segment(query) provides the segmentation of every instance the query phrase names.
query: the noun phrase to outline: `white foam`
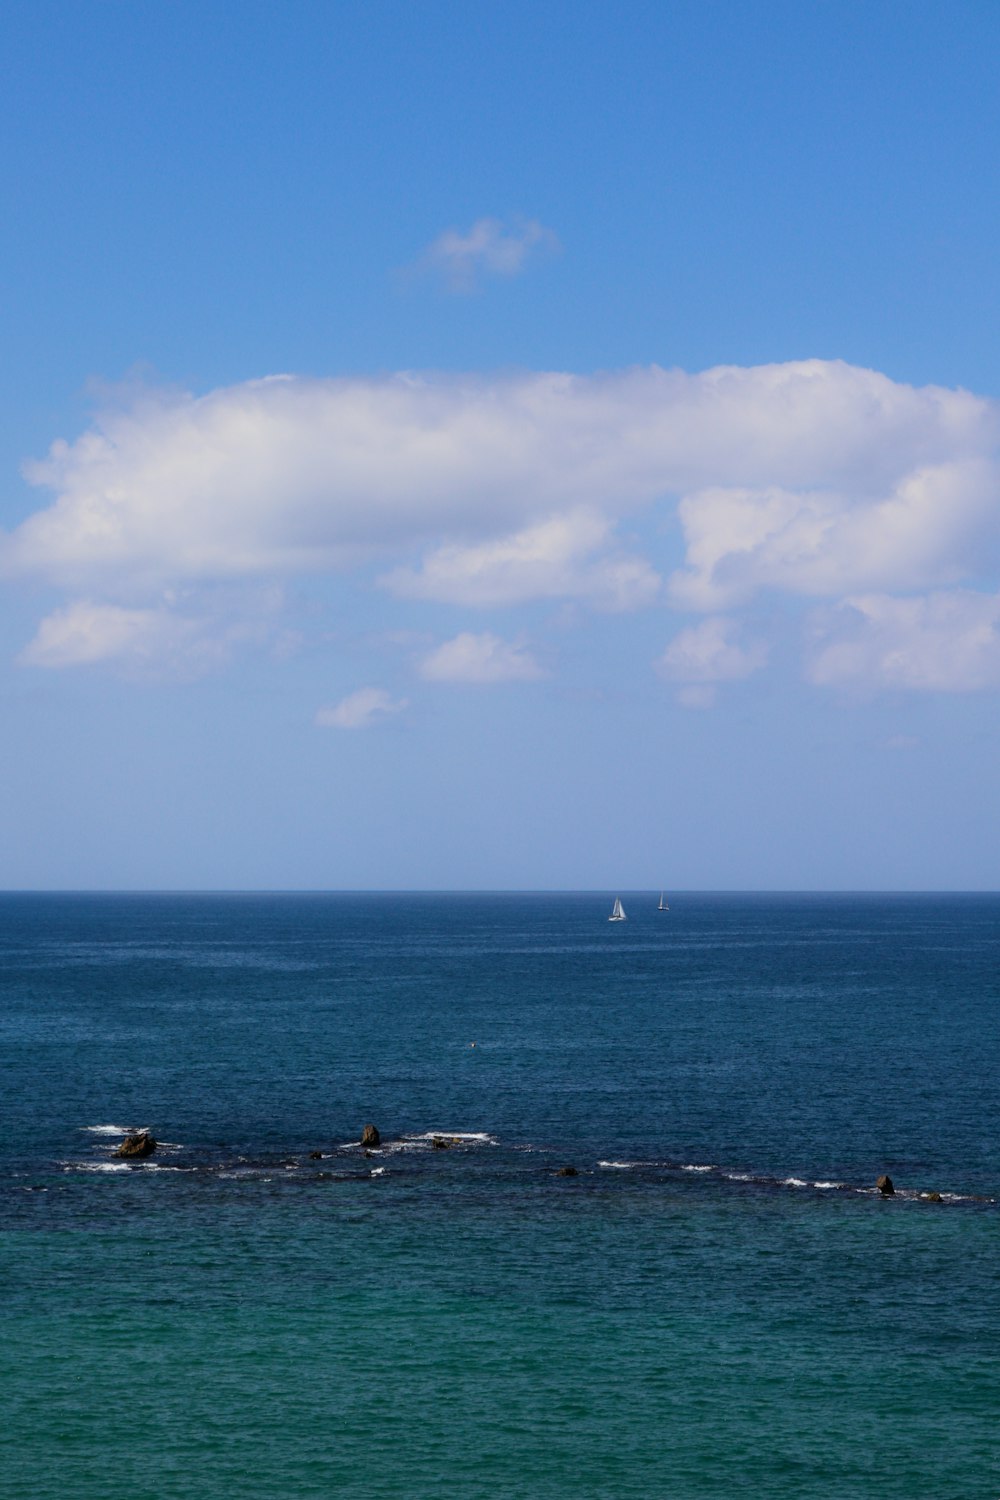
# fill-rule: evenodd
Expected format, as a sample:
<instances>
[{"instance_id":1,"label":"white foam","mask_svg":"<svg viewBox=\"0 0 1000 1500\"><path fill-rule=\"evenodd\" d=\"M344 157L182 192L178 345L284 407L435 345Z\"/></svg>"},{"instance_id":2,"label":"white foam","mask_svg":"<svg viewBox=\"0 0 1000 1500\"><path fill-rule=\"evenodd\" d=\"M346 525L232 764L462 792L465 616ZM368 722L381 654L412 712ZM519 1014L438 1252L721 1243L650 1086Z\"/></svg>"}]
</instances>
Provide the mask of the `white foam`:
<instances>
[{"instance_id":1,"label":"white foam","mask_svg":"<svg viewBox=\"0 0 1000 1500\"><path fill-rule=\"evenodd\" d=\"M781 1180L783 1185L800 1188L810 1187L810 1183L804 1180L793 1177Z\"/></svg>"},{"instance_id":2,"label":"white foam","mask_svg":"<svg viewBox=\"0 0 1000 1500\"><path fill-rule=\"evenodd\" d=\"M444 1130L434 1130L420 1133L409 1133L401 1138L387 1142L383 1141L379 1148L368 1148L387 1154L423 1150L432 1145L435 1140L441 1140L450 1145L472 1146L497 1145L497 1138L487 1132L479 1132ZM358 1142L345 1143L347 1147L358 1147Z\"/></svg>"},{"instance_id":3,"label":"white foam","mask_svg":"<svg viewBox=\"0 0 1000 1500\"><path fill-rule=\"evenodd\" d=\"M815 1189L828 1190L839 1189L845 1186L842 1182L828 1181L815 1181L812 1185Z\"/></svg>"},{"instance_id":4,"label":"white foam","mask_svg":"<svg viewBox=\"0 0 1000 1500\"><path fill-rule=\"evenodd\" d=\"M722 1175L728 1180L742 1182L750 1182L755 1180L753 1174L736 1172L727 1172Z\"/></svg>"},{"instance_id":5,"label":"white foam","mask_svg":"<svg viewBox=\"0 0 1000 1500\"><path fill-rule=\"evenodd\" d=\"M639 1167L642 1163L629 1161L601 1160L597 1163L599 1167L607 1169L617 1169L624 1170Z\"/></svg>"},{"instance_id":6,"label":"white foam","mask_svg":"<svg viewBox=\"0 0 1000 1500\"><path fill-rule=\"evenodd\" d=\"M473 1143L496 1144L495 1137L486 1132L475 1132L448 1130L435 1130L422 1133L408 1133L403 1139L410 1142L431 1141L437 1138Z\"/></svg>"},{"instance_id":7,"label":"white foam","mask_svg":"<svg viewBox=\"0 0 1000 1500\"><path fill-rule=\"evenodd\" d=\"M385 1174L387 1170L385 1167L377 1167L372 1169L370 1174L373 1178Z\"/></svg>"},{"instance_id":8,"label":"white foam","mask_svg":"<svg viewBox=\"0 0 1000 1500\"><path fill-rule=\"evenodd\" d=\"M100 1124L80 1128L86 1132L104 1135L119 1136L124 1136L128 1134L134 1133L131 1127L125 1127L113 1124Z\"/></svg>"},{"instance_id":9,"label":"white foam","mask_svg":"<svg viewBox=\"0 0 1000 1500\"><path fill-rule=\"evenodd\" d=\"M717 1170L716 1165L683 1164L681 1170L689 1172L705 1173Z\"/></svg>"},{"instance_id":10,"label":"white foam","mask_svg":"<svg viewBox=\"0 0 1000 1500\"><path fill-rule=\"evenodd\" d=\"M127 1172L131 1169L129 1163L125 1162L99 1163L63 1163L64 1171L77 1172Z\"/></svg>"}]
</instances>

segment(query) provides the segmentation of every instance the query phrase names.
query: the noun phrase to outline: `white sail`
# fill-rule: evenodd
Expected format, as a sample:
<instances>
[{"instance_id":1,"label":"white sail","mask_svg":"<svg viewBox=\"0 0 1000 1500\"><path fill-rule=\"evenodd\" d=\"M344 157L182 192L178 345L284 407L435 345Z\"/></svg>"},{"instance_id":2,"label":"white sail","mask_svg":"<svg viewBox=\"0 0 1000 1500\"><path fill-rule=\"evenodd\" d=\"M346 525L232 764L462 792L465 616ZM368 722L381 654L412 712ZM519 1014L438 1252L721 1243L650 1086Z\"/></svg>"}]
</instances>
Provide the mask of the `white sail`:
<instances>
[{"instance_id":1,"label":"white sail","mask_svg":"<svg viewBox=\"0 0 1000 1500\"><path fill-rule=\"evenodd\" d=\"M664 892L661 890L658 910L663 911L668 911L669 907L664 897Z\"/></svg>"},{"instance_id":2,"label":"white sail","mask_svg":"<svg viewBox=\"0 0 1000 1500\"><path fill-rule=\"evenodd\" d=\"M608 921L622 921L626 920L626 916L620 898L616 897L611 915Z\"/></svg>"}]
</instances>

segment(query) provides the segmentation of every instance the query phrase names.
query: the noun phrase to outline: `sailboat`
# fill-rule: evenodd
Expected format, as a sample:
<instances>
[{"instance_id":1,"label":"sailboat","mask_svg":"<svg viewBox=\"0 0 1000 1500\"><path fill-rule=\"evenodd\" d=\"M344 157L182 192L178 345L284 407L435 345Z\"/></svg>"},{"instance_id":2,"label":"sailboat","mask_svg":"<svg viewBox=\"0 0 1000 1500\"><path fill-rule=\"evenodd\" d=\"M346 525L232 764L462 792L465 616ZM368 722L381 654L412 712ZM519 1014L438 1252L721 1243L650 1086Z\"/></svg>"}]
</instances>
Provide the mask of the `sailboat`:
<instances>
[{"instance_id":1,"label":"sailboat","mask_svg":"<svg viewBox=\"0 0 1000 1500\"><path fill-rule=\"evenodd\" d=\"M614 922L619 921L623 921L627 920L620 898L616 897L611 915L608 920Z\"/></svg>"},{"instance_id":2,"label":"sailboat","mask_svg":"<svg viewBox=\"0 0 1000 1500\"><path fill-rule=\"evenodd\" d=\"M661 889L659 905L657 909L660 911L668 911L669 907L664 897L664 893Z\"/></svg>"}]
</instances>

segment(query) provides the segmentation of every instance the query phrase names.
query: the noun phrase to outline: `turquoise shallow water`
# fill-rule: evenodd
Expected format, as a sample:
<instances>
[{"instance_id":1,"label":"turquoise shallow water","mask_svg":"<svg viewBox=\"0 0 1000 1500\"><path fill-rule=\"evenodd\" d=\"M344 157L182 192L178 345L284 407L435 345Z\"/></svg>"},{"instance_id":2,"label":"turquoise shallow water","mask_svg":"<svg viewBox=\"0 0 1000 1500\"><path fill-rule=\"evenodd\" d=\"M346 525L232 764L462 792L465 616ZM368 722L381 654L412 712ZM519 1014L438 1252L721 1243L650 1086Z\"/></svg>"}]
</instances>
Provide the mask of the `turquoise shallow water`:
<instances>
[{"instance_id":1,"label":"turquoise shallow water","mask_svg":"<svg viewBox=\"0 0 1000 1500\"><path fill-rule=\"evenodd\" d=\"M608 926L609 901L591 896L0 897L4 1130L0 1207L3 1302L1 1472L10 1495L95 1497L672 1496L986 1497L1000 1494L995 1437L1000 1339L997 969L1000 898L677 896L663 918L650 897L623 894L630 922ZM167 1144L145 1165L114 1163L115 1128L147 1125ZM378 1122L387 1148L366 1159L352 1142L368 1118ZM886 1169L902 1192L883 1202L870 1189ZM459 1146L434 1150L432 1133L462 1134Z\"/></svg>"}]
</instances>

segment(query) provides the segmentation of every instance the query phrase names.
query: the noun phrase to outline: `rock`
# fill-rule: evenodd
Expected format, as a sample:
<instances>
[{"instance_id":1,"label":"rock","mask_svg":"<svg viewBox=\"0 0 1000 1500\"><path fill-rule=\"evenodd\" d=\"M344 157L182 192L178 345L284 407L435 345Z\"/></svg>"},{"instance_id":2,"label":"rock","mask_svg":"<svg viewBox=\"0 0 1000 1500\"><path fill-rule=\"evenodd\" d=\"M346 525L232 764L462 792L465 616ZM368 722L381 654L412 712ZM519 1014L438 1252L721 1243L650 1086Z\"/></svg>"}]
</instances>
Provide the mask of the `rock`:
<instances>
[{"instance_id":1,"label":"rock","mask_svg":"<svg viewBox=\"0 0 1000 1500\"><path fill-rule=\"evenodd\" d=\"M137 1159L149 1156L157 1149L157 1142L148 1131L142 1131L127 1135L114 1154L119 1157Z\"/></svg>"},{"instance_id":2,"label":"rock","mask_svg":"<svg viewBox=\"0 0 1000 1500\"><path fill-rule=\"evenodd\" d=\"M322 1151L316 1150L309 1152L309 1160L321 1160L323 1155Z\"/></svg>"},{"instance_id":3,"label":"rock","mask_svg":"<svg viewBox=\"0 0 1000 1500\"><path fill-rule=\"evenodd\" d=\"M563 1177L574 1177L578 1175L577 1169L571 1165L567 1165L558 1169L556 1175Z\"/></svg>"},{"instance_id":4,"label":"rock","mask_svg":"<svg viewBox=\"0 0 1000 1500\"><path fill-rule=\"evenodd\" d=\"M376 1127L372 1124L366 1124L363 1129L361 1139L361 1146L368 1148L378 1148L381 1143L380 1133Z\"/></svg>"},{"instance_id":5,"label":"rock","mask_svg":"<svg viewBox=\"0 0 1000 1500\"><path fill-rule=\"evenodd\" d=\"M876 1187L879 1194L885 1197L895 1195L895 1189L891 1178L887 1175L880 1175L876 1182Z\"/></svg>"},{"instance_id":6,"label":"rock","mask_svg":"<svg viewBox=\"0 0 1000 1500\"><path fill-rule=\"evenodd\" d=\"M924 1192L920 1194L921 1199L931 1202L940 1203L943 1201L941 1193L935 1190L934 1191Z\"/></svg>"},{"instance_id":7,"label":"rock","mask_svg":"<svg viewBox=\"0 0 1000 1500\"><path fill-rule=\"evenodd\" d=\"M446 1150L451 1148L453 1142L446 1139L440 1136L434 1136L432 1139L432 1149L439 1150Z\"/></svg>"}]
</instances>

